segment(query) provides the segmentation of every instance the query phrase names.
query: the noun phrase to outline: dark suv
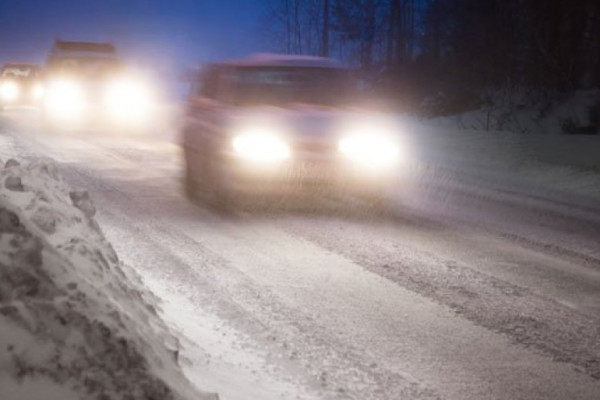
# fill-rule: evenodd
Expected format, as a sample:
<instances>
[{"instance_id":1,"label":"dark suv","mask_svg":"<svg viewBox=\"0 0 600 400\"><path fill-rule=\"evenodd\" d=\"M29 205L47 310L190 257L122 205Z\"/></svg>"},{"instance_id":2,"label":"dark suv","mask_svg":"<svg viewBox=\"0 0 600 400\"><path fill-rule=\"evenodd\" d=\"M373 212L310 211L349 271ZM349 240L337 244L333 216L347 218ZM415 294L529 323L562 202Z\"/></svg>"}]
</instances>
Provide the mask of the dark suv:
<instances>
[{"instance_id":1,"label":"dark suv","mask_svg":"<svg viewBox=\"0 0 600 400\"><path fill-rule=\"evenodd\" d=\"M137 127L151 120L153 97L146 82L127 71L114 46L109 43L80 42L72 41L56 41L48 54L44 76L45 91L42 111L45 124L48 128L109 126L114 127Z\"/></svg>"},{"instance_id":2,"label":"dark suv","mask_svg":"<svg viewBox=\"0 0 600 400\"><path fill-rule=\"evenodd\" d=\"M355 85L349 70L334 60L317 57L262 54L209 65L197 74L191 86L182 136L185 160L185 185L187 193L193 197L200 195L218 205L226 206L240 196L257 193L297 193L317 189L332 192L343 191L380 199L395 177L400 156L397 132L391 119L348 106Z\"/></svg>"}]
</instances>

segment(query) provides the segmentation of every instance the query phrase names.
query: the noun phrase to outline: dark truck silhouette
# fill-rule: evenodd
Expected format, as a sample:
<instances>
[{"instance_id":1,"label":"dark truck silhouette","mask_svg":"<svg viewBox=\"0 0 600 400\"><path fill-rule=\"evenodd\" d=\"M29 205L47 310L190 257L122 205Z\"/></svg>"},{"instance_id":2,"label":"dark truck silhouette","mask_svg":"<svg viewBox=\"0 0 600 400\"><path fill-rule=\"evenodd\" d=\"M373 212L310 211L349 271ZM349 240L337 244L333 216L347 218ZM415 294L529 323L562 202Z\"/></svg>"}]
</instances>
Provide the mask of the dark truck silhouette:
<instances>
[{"instance_id":1,"label":"dark truck silhouette","mask_svg":"<svg viewBox=\"0 0 600 400\"><path fill-rule=\"evenodd\" d=\"M144 84L135 77L128 73L113 44L104 43L56 40L47 56L44 74L45 92L43 107L43 117L46 127L54 129L58 127L79 126L93 127L100 126L122 127L134 125L138 126L147 115L149 95Z\"/></svg>"},{"instance_id":2,"label":"dark truck silhouette","mask_svg":"<svg viewBox=\"0 0 600 400\"><path fill-rule=\"evenodd\" d=\"M260 54L237 60L228 60L206 66L192 79L182 134L185 162L185 186L187 194L192 197L198 197L225 208L243 195L260 194L343 192L364 196L380 205L386 205L385 194L394 183L399 155L396 130L385 116L374 115L363 109L349 106L356 84L348 68L329 58L290 55Z\"/></svg>"}]
</instances>

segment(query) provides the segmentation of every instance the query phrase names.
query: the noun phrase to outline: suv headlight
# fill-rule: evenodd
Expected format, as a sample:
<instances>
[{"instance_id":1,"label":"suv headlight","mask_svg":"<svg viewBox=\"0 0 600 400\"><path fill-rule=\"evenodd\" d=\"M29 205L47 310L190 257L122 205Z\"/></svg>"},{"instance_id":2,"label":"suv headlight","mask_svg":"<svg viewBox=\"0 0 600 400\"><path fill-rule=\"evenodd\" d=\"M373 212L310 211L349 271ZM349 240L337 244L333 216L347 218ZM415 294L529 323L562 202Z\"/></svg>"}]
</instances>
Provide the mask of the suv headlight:
<instances>
[{"instance_id":1,"label":"suv headlight","mask_svg":"<svg viewBox=\"0 0 600 400\"><path fill-rule=\"evenodd\" d=\"M4 101L13 101L19 97L20 93L20 89L19 85L15 82L11 81L7 81L0 84L0 95Z\"/></svg>"},{"instance_id":2,"label":"suv headlight","mask_svg":"<svg viewBox=\"0 0 600 400\"><path fill-rule=\"evenodd\" d=\"M234 137L232 142L234 153L239 157L246 160L259 163L269 163L281 161L290 157L291 153L289 145L283 141L280 137L274 134L266 132L245 132Z\"/></svg>"}]
</instances>

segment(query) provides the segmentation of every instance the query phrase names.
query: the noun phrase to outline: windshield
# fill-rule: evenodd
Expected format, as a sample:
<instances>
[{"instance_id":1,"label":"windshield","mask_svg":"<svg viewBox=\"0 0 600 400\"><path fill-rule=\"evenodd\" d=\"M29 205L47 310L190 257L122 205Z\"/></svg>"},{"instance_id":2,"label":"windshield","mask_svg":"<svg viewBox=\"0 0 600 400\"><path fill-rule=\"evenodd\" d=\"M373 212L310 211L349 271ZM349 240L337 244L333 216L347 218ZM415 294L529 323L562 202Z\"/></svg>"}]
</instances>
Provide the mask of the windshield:
<instances>
[{"instance_id":1,"label":"windshield","mask_svg":"<svg viewBox=\"0 0 600 400\"><path fill-rule=\"evenodd\" d=\"M85 57L73 57L69 58L54 58L49 61L48 68L54 73L76 75L90 78L99 77L114 73L121 68L121 64L119 60L115 58Z\"/></svg>"},{"instance_id":2,"label":"windshield","mask_svg":"<svg viewBox=\"0 0 600 400\"><path fill-rule=\"evenodd\" d=\"M345 98L344 93L349 93L353 85L347 70L340 69L322 68L254 67L250 68L238 68L234 78L233 102L237 105L247 106L260 105L278 105L294 103L304 103L328 106L340 105Z\"/></svg>"},{"instance_id":3,"label":"windshield","mask_svg":"<svg viewBox=\"0 0 600 400\"><path fill-rule=\"evenodd\" d=\"M2 68L1 75L2 78L27 78L35 75L35 70L33 67L25 65L22 66L18 65L11 66L7 66Z\"/></svg>"}]
</instances>

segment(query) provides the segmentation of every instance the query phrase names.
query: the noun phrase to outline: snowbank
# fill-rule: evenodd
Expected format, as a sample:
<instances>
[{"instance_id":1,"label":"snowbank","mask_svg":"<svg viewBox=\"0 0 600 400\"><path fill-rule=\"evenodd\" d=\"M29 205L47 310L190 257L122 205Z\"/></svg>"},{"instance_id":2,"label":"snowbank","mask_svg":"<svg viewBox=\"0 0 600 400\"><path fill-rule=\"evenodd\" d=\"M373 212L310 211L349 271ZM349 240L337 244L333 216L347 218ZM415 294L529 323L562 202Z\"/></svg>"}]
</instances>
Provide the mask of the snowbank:
<instances>
[{"instance_id":1,"label":"snowbank","mask_svg":"<svg viewBox=\"0 0 600 400\"><path fill-rule=\"evenodd\" d=\"M218 396L197 392L183 376L178 365L178 340L169 331L158 315L158 301L144 286L136 272L120 262L111 245L107 242L93 217L95 212L94 204L85 191L72 191L60 178L54 165L45 163L34 163L23 166L14 160L0 165L0 400L137 399L214 399Z\"/></svg>"},{"instance_id":2,"label":"snowbank","mask_svg":"<svg viewBox=\"0 0 600 400\"><path fill-rule=\"evenodd\" d=\"M566 133L599 133L598 121L593 119L598 117L593 115L600 103L600 89L581 90L563 98L547 96L539 93L531 93L524 90L507 89L495 92L488 100L486 105L479 109L455 115L432 118L424 121L431 125L441 127L480 131L507 131L519 133L561 134Z\"/></svg>"},{"instance_id":3,"label":"snowbank","mask_svg":"<svg viewBox=\"0 0 600 400\"><path fill-rule=\"evenodd\" d=\"M497 189L513 191L533 196L539 196L597 208L600 197L600 159L597 152L600 147L600 135L573 135L523 134L505 131L478 131L434 126L417 120L405 118L399 122L402 126L403 136L406 142L410 159L416 166L413 176L427 183L433 175L436 180L452 181L458 179L475 187L492 186Z\"/></svg>"}]
</instances>

